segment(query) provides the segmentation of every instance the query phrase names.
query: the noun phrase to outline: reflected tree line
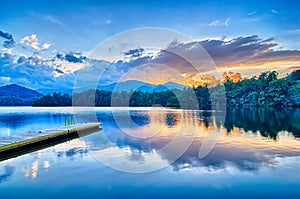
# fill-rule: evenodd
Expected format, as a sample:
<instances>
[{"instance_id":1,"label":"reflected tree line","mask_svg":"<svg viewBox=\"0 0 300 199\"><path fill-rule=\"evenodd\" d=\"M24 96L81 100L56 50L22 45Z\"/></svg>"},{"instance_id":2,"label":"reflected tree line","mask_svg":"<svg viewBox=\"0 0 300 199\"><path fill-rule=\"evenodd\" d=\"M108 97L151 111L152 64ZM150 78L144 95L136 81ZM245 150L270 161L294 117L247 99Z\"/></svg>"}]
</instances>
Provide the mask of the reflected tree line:
<instances>
[{"instance_id":1,"label":"reflected tree line","mask_svg":"<svg viewBox=\"0 0 300 199\"><path fill-rule=\"evenodd\" d=\"M183 111L182 113L173 112L169 112L164 115L165 118L163 119L165 126L172 127L177 125L181 122L186 122L194 125L197 123L197 125L203 125L206 127L215 126L219 129L222 125L226 129L228 134L235 128L243 129L245 132L249 132L258 133L262 136L270 139L277 140L279 137L280 132L285 132L292 133L295 137L300 138L300 108L294 109L289 108L280 110L276 109L227 109L226 114L225 120L217 114L214 114L210 111L196 111L187 113ZM137 115L131 118L141 126L149 124L151 120L149 115L145 120L145 115L141 116L144 118L142 118ZM198 119L196 123L192 123L194 118ZM180 120L183 115L183 121Z\"/></svg>"},{"instance_id":2,"label":"reflected tree line","mask_svg":"<svg viewBox=\"0 0 300 199\"><path fill-rule=\"evenodd\" d=\"M216 113L212 113L211 111L194 111L170 112L164 113L160 115L155 116L160 118L153 118L161 122L165 125L169 127L173 127L177 125L185 125L184 123L191 125L203 125L208 128L209 127L214 126L218 128L224 127L229 135L233 130L235 128L243 129L247 133L253 132L269 139L278 140L280 132L287 132L293 134L296 138L300 138L300 108L292 109L294 108L280 109L282 110L272 109L229 109L226 111L226 115L225 119L220 115ZM137 125L143 126L147 125L151 123L150 115L144 114L137 114L135 112L131 118Z\"/></svg>"},{"instance_id":3,"label":"reflected tree line","mask_svg":"<svg viewBox=\"0 0 300 199\"><path fill-rule=\"evenodd\" d=\"M231 132L235 126L242 129L247 132L251 131L255 133L260 133L264 137L271 138L269 139L277 140L280 132L285 131L292 133L295 137L300 138L300 109L299 108L295 109L280 109L282 110L274 109L253 109L249 110L241 109L228 109L226 113L226 118L223 126L227 129L227 132Z\"/></svg>"},{"instance_id":4,"label":"reflected tree line","mask_svg":"<svg viewBox=\"0 0 300 199\"><path fill-rule=\"evenodd\" d=\"M235 82L228 77L224 84L219 84L215 86L209 86L187 87L182 90L176 89L157 92L145 92L137 90L115 92L100 90L88 90L81 93L76 93L71 96L67 94L55 93L52 95L49 94L35 101L32 106L71 106L73 101L73 106L105 106L103 107L114 106L149 107L158 104L164 107L168 107L186 109L192 109L209 110L224 107L244 108L259 107L300 107L300 70L292 72L289 76L282 78L278 78L278 73L274 71L262 73L259 77L254 77Z\"/></svg>"}]
</instances>

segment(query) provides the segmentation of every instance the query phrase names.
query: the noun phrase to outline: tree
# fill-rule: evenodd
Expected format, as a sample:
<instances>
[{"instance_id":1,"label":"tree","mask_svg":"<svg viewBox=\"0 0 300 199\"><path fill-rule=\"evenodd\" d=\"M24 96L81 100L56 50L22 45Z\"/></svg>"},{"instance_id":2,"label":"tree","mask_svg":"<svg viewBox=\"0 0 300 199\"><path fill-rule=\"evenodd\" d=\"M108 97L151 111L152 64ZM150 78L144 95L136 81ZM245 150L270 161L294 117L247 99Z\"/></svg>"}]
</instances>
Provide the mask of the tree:
<instances>
[{"instance_id":1,"label":"tree","mask_svg":"<svg viewBox=\"0 0 300 199\"><path fill-rule=\"evenodd\" d=\"M177 89L148 93L150 92L135 91L131 90L130 92L122 91L115 92L99 90L88 90L81 93L74 93L73 98L74 106L87 106L85 105L96 106L153 106L155 103L165 107L170 107L186 109L196 109L195 105L199 105L199 108L204 110L209 109L214 109L225 106L224 98L226 98L226 106L231 107L275 107L296 106L300 106L300 93L299 70L290 73L289 77L278 79L278 73L274 71L263 72L258 78L254 77L236 82L233 82L229 77L223 85L219 84L213 87L203 86L199 86L196 88L187 87L182 90ZM34 106L72 106L72 97L67 94L55 93L52 96L49 94L42 97L34 102ZM0 98L0 104L14 105L14 103L4 98ZM27 103L20 100L19 103ZM18 99L14 99L16 102ZM113 99L113 105L111 103Z\"/></svg>"}]
</instances>

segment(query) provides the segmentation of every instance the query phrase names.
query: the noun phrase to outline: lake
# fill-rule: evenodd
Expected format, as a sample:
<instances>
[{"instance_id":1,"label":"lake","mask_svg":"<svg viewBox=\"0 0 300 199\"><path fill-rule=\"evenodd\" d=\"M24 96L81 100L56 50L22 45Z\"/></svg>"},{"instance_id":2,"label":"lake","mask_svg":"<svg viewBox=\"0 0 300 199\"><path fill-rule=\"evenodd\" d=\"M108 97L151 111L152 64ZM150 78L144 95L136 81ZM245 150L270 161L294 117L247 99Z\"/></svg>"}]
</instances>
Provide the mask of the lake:
<instances>
[{"instance_id":1,"label":"lake","mask_svg":"<svg viewBox=\"0 0 300 199\"><path fill-rule=\"evenodd\" d=\"M65 118L75 115L78 123L99 121L103 124L101 130L90 135L69 141L52 147L0 162L0 198L52 198L56 197L77 198L87 197L94 198L114 198L118 197L147 198L161 197L170 198L198 198L203 197L220 198L268 198L300 198L300 109L293 109L229 110L225 112L154 108L83 108L73 109L72 107L64 108L0 107L0 142L8 137L21 136L25 133L34 132L45 129L63 126Z\"/></svg>"}]
</instances>

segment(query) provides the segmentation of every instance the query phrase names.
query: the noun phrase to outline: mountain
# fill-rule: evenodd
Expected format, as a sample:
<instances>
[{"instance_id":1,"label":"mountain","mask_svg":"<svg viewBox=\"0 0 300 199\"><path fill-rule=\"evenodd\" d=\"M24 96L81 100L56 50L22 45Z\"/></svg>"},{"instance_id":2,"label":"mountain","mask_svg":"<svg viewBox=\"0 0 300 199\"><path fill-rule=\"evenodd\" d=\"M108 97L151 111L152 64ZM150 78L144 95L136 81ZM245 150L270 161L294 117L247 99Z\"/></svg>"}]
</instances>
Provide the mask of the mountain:
<instances>
[{"instance_id":1,"label":"mountain","mask_svg":"<svg viewBox=\"0 0 300 199\"><path fill-rule=\"evenodd\" d=\"M176 83L172 82L168 82L166 83L157 85L155 88L155 91L159 92L160 91L168 90L177 89L183 90L184 86L185 88L186 86Z\"/></svg>"},{"instance_id":2,"label":"mountain","mask_svg":"<svg viewBox=\"0 0 300 199\"><path fill-rule=\"evenodd\" d=\"M54 88L50 89L52 88L45 88L43 89L37 89L37 92L41 93L45 95L50 94L52 95L54 92L59 93L59 92L64 94L65 93L71 95L72 95L73 89L65 88L52 89Z\"/></svg>"},{"instance_id":3,"label":"mountain","mask_svg":"<svg viewBox=\"0 0 300 199\"><path fill-rule=\"evenodd\" d=\"M100 86L98 86L99 91L100 90L111 91L130 91L131 89L136 90L138 90L145 91L153 88L153 85L146 83L145 83L141 81L131 80L127 80L129 81L113 83L108 85Z\"/></svg>"},{"instance_id":4,"label":"mountain","mask_svg":"<svg viewBox=\"0 0 300 199\"><path fill-rule=\"evenodd\" d=\"M168 82L164 84L154 85L140 81L134 80L127 80L129 81L114 83L108 85L100 86L98 86L99 91L100 90L111 91L130 91L131 89L139 91L147 92L151 92L156 91L156 92L168 90L177 89L183 90L182 89L186 86L172 82Z\"/></svg>"},{"instance_id":5,"label":"mountain","mask_svg":"<svg viewBox=\"0 0 300 199\"><path fill-rule=\"evenodd\" d=\"M0 97L7 96L12 96L26 99L29 98L38 98L43 96L42 94L36 91L16 84L11 84L9 85L1 86L0 89Z\"/></svg>"},{"instance_id":6,"label":"mountain","mask_svg":"<svg viewBox=\"0 0 300 199\"><path fill-rule=\"evenodd\" d=\"M9 85L1 86L0 89L0 106L21 106L32 105L33 101L43 96L43 94L31 89L15 84L11 84Z\"/></svg>"}]
</instances>

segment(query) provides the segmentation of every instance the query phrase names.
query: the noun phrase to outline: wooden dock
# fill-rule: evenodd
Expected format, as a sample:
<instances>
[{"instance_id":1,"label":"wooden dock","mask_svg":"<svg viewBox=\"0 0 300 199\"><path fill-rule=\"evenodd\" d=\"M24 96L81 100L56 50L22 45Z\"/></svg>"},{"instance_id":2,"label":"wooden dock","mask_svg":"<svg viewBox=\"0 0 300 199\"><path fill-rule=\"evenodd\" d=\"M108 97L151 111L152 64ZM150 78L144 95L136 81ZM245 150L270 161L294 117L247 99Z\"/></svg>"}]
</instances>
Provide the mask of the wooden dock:
<instances>
[{"instance_id":1,"label":"wooden dock","mask_svg":"<svg viewBox=\"0 0 300 199\"><path fill-rule=\"evenodd\" d=\"M15 157L35 151L49 147L63 142L90 134L97 131L101 130L101 123L85 123L83 124L76 125L65 127L58 127L60 128L49 129L33 133L25 134L22 136L17 137L15 142L0 146L0 161Z\"/></svg>"}]
</instances>

